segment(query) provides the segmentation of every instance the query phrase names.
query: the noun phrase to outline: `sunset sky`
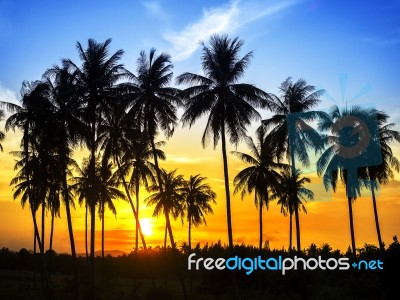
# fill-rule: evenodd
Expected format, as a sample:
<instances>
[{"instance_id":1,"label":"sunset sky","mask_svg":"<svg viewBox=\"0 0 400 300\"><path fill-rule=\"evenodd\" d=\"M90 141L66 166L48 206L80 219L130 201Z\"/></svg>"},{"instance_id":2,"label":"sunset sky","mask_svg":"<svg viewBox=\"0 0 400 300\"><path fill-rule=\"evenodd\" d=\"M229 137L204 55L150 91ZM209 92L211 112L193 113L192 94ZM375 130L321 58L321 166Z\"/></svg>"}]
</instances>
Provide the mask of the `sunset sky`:
<instances>
[{"instance_id":1,"label":"sunset sky","mask_svg":"<svg viewBox=\"0 0 400 300\"><path fill-rule=\"evenodd\" d=\"M360 105L384 110L391 116L390 121L400 125L400 1L260 1L113 1L22 1L0 0L0 101L18 102L22 80L39 80L47 68L60 63L60 58L69 58L80 65L75 45L79 40L85 48L89 37L101 42L112 37L111 51L125 50L122 62L129 71L136 72L136 61L141 50L149 51L154 46L158 53L165 51L171 54L174 67L174 78L185 71L201 73L199 41L206 41L212 33L226 33L233 37L237 36L245 41L242 55L254 49L254 58L242 81L253 84L268 92L276 93L281 82L290 76L295 80L302 78L319 89L327 90L318 109L327 110L333 105ZM217 204L214 208L215 214L207 217L207 225L192 230L193 243L218 242L227 243L227 233L222 162L220 144L215 150L210 144L203 150L200 139L205 126L205 119L201 119L190 129L179 126L164 148L167 158L160 165L169 170L176 169L187 178L198 173L205 176L217 194ZM334 248L346 250L350 243L347 202L344 189L340 188L336 193L326 192L315 172L315 166L303 171L313 180L309 187L315 194L315 200L306 204L308 215L301 214L302 247L308 247L311 242L318 244L328 243ZM14 158L8 153L19 149L20 132L8 132L3 143L4 152L0 154L0 246L18 250L23 247L33 249L33 228L28 206L23 211L18 200L13 202L10 181L15 175ZM397 173L395 179L378 193L378 205L383 241L389 245L394 234L400 235L400 177ZM109 213L106 217L106 249L117 249L127 252L131 251L134 244L134 220L129 204L118 201L116 218ZM242 200L235 194L232 201L233 235L235 243L258 244L258 215L252 195ZM356 246L377 242L371 199L367 191L353 205ZM289 218L283 216L275 202L270 202L269 211L264 213L264 239L269 241L272 248L288 248ZM142 221L148 229L147 240L152 246L162 245L165 222L163 218L155 219L151 217L153 209L142 203L140 210ZM70 252L64 207L60 219L56 219L54 248L58 252ZM77 205L72 215L78 253L84 253L84 210ZM178 220L172 225L178 244L187 240L187 224ZM245 166L236 157L228 155L230 181ZM77 148L75 153L78 160L85 155L84 149ZM251 136L261 120L256 120L248 131ZM394 153L400 159L400 146L393 145ZM259 111L263 119L271 116L270 111ZM246 152L245 144L239 144L238 150ZM141 193L143 199L148 195L144 189ZM100 235L96 242L100 251ZM227 150L236 150L231 144ZM101 224L97 218L98 231ZM0 127L4 130L4 121Z\"/></svg>"}]
</instances>

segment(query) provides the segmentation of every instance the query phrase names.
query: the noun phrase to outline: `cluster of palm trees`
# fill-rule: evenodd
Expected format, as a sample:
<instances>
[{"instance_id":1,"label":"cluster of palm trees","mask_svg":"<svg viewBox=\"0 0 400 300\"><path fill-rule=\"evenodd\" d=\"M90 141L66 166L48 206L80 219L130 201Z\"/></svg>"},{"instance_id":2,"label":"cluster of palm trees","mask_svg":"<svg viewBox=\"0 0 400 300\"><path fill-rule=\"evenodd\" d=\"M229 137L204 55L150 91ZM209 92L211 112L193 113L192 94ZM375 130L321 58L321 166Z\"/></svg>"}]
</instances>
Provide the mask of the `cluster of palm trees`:
<instances>
[{"instance_id":1,"label":"cluster of palm trees","mask_svg":"<svg viewBox=\"0 0 400 300\"><path fill-rule=\"evenodd\" d=\"M292 249L292 218L294 214L296 226L297 250L301 251L299 211L306 211L304 204L307 199L313 199L313 192L304 186L310 181L296 166L296 159L303 165L310 166L309 149L322 154L317 164L318 174L322 176L326 187L335 189L338 176L346 183L346 169L337 162L334 168L327 165L335 163L337 140L330 135L343 133L332 131L332 125L342 113L337 109L328 114L314 110L323 92L301 79L294 83L290 77L281 84L279 97L241 81L252 59L253 52L240 56L243 41L223 35L212 35L208 44L202 44L201 64L204 74L183 73L176 78L176 84L186 86L182 90L171 86L173 76L171 58L166 52L156 56L156 49L151 49L148 56L143 50L137 61L136 75L129 71L120 63L123 50L109 53L110 39L101 44L90 38L86 49L78 42L76 46L81 62L76 64L68 58L47 70L40 81L23 83L21 91L21 105L1 101L1 107L12 114L6 121L5 130L22 130L21 150L12 153L18 157L16 165L17 175L13 180L15 198L20 197L22 205L29 203L34 225L35 244L43 255L45 234L43 225L40 234L36 218L37 210L41 207L43 219L47 208L53 218L59 215L62 201L66 210L72 257L76 263L76 255L71 210L74 205L74 196L86 209L86 225L90 221L90 252L86 241L86 251L91 271L91 288L94 296L94 255L96 210L102 222L102 248L104 257L104 215L106 207L112 212L117 213L113 200L119 198L128 201L132 209L136 225L135 249L137 250L140 237L144 249L147 249L139 218L140 189L143 185L152 194L146 199L147 205L155 205L154 216L164 215L171 248L176 249L170 218L186 218L189 225L189 250L191 247L191 227L205 222L205 215L212 212L211 204L215 202L216 195L200 174L185 179L175 171L168 172L160 167L160 160L167 158L160 148L164 143L157 140L161 132L168 140L178 123L191 127L201 116L208 116L201 142L205 147L211 138L215 147L221 142L226 199L226 209L229 249L233 251L233 241L227 147L228 141L235 146L244 139L250 150L250 154L233 151L234 155L250 166L239 172L234 179L235 192L241 192L242 197L254 192L255 203L259 209L260 227L260 249L263 241L263 207L268 208L270 200L277 199L283 214L289 214L290 226L289 248ZM379 243L383 247L380 235L375 193L379 184L385 184L393 176L392 169L399 170L400 165L388 145L394 141L400 142L400 136L387 121L389 116L379 111L373 111L378 121L383 164L361 168L357 175L372 192ZM253 121L262 120L258 109L268 109L274 113L271 118L262 121L256 133L256 141L247 135L247 128ZM80 167L73 158L75 146L86 146L89 155ZM349 200L353 252L355 248L352 219L351 202L356 198L352 195ZM184 112L179 121L177 113L178 107L183 107ZM311 128L310 121L319 122L318 130ZM75 263L75 282L78 287L77 271ZM0 141L5 137L0 131ZM0 118L5 117L1 110Z\"/></svg>"}]
</instances>

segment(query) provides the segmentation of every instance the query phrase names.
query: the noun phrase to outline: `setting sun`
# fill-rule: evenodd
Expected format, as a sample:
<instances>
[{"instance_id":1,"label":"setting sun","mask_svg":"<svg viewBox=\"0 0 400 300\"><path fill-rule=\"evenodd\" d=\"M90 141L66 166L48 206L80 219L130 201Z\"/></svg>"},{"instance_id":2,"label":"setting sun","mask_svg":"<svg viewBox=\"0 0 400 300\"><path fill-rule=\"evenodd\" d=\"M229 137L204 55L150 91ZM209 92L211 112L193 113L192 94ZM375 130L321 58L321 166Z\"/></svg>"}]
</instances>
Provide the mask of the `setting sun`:
<instances>
[{"instance_id":1,"label":"setting sun","mask_svg":"<svg viewBox=\"0 0 400 300\"><path fill-rule=\"evenodd\" d=\"M140 220L140 223L143 233L145 236L149 236L153 234L153 229L152 231L153 225L153 220L149 218L144 218Z\"/></svg>"}]
</instances>

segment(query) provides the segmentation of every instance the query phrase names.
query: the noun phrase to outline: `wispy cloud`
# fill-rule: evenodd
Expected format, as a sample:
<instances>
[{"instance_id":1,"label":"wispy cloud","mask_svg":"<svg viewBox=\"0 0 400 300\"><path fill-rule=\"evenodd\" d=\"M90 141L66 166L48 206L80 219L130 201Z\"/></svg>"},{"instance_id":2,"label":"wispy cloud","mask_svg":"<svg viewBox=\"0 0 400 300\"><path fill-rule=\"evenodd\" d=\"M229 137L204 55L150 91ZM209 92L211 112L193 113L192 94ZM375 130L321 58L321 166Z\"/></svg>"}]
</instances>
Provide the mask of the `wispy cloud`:
<instances>
[{"instance_id":1,"label":"wispy cloud","mask_svg":"<svg viewBox=\"0 0 400 300\"><path fill-rule=\"evenodd\" d=\"M15 103L16 104L18 103L16 93L10 89L2 85L1 81L0 83L0 101L7 102Z\"/></svg>"},{"instance_id":2,"label":"wispy cloud","mask_svg":"<svg viewBox=\"0 0 400 300\"><path fill-rule=\"evenodd\" d=\"M189 24L182 30L178 32L170 31L163 34L164 39L171 43L172 47L171 52L175 60L183 60L187 58L195 52L199 46L201 41L205 40L214 33L233 33L245 25L265 17L275 15L283 11L299 1L280 1L272 4L263 2L251 1L243 1L235 0L227 4L218 7L204 8L202 16L199 20Z\"/></svg>"},{"instance_id":3,"label":"wispy cloud","mask_svg":"<svg viewBox=\"0 0 400 300\"><path fill-rule=\"evenodd\" d=\"M206 157L198 157L196 158L178 155L169 154L167 159L166 162L168 164L201 164L210 160L210 158Z\"/></svg>"},{"instance_id":4,"label":"wispy cloud","mask_svg":"<svg viewBox=\"0 0 400 300\"><path fill-rule=\"evenodd\" d=\"M145 8L147 12L155 17L162 19L164 19L168 18L168 16L164 9L162 8L161 4L157 1L146 1L142 2L142 4Z\"/></svg>"}]
</instances>

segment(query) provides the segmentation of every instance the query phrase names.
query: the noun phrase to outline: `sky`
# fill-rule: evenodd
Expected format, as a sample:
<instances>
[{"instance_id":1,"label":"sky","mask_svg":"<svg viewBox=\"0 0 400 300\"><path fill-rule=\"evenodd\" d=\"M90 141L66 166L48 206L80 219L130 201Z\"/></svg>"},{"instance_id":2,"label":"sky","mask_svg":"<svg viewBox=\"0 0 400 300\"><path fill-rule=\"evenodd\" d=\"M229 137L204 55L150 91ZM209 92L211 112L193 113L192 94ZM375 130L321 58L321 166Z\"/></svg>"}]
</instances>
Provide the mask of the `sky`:
<instances>
[{"instance_id":1,"label":"sky","mask_svg":"<svg viewBox=\"0 0 400 300\"><path fill-rule=\"evenodd\" d=\"M157 53L168 52L174 65L174 77L187 71L201 74L201 41L207 42L212 33L227 34L244 40L242 55L254 50L254 57L242 81L253 84L267 92L278 93L278 87L289 75L295 80L303 77L308 83L326 91L318 108L326 111L333 105L362 105L383 110L390 114L390 121L400 125L399 97L400 93L400 0L372 1L259 1L255 0L241 1L33 1L27 2L0 0L0 100L18 103L21 84L24 80L38 80L46 70L66 57L80 63L75 46L78 40L85 48L90 37L100 42L112 37L111 52L124 49L122 62L128 70L136 73L136 61L141 50L149 51L153 47L157 49ZM214 208L215 214L207 217L207 225L193 230L193 243L227 242L222 163L220 145L215 149L210 144L204 150L201 145L201 136L205 126L205 119L201 119L190 129L179 126L164 148L168 158L161 165L170 170L176 169L187 177L199 173L206 177L216 192L218 204ZM306 173L312 180L310 187L315 193L315 199L307 204L308 215L301 215L302 244L306 247L312 242L318 245L326 242L344 251L350 243L347 206L343 188L335 193L325 191L312 166ZM0 156L0 247L32 249L32 223L28 208L22 210L18 200L14 201L9 183L15 173L13 169L14 159L9 153L18 149L20 133L10 131L3 143L4 151ZM252 195L241 200L236 194L232 201L234 241L238 243L258 244L258 215ZM106 249L132 250L135 224L128 204L119 201L117 217L106 215ZM398 191L400 176L396 174L395 180L380 190L378 204L383 240L388 244L400 228ZM272 248L288 247L288 218L281 215L278 206L273 201L264 215L264 239L269 241ZM354 205L356 244L376 243L371 200L366 192ZM162 244L164 220L151 218L152 208L141 204L143 222L149 224L148 242L154 246ZM54 247L57 252L69 252L69 247L64 210L56 221ZM84 252L84 211L78 204L73 214L78 252ZM172 227L179 243L186 240L187 226L178 220ZM230 181L245 166L230 154L229 159ZM257 119L248 130L250 136L259 123ZM270 111L259 111L262 118L272 116ZM400 157L399 145L393 145L396 156ZM78 159L84 155L84 150L76 149ZM237 150L246 151L245 145L240 144ZM142 200L148 195L142 190ZM235 150L235 146L229 146L227 150Z\"/></svg>"}]
</instances>

